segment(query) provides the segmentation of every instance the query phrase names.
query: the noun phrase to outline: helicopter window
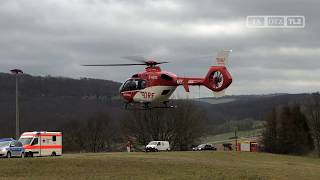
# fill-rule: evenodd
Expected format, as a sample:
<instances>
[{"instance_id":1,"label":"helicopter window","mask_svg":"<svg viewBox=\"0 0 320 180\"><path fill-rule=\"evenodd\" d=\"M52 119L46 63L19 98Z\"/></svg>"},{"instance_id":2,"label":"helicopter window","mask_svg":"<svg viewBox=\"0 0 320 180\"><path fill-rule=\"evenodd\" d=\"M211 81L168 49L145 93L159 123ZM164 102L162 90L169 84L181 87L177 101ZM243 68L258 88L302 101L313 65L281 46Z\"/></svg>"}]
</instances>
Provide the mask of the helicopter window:
<instances>
[{"instance_id":1,"label":"helicopter window","mask_svg":"<svg viewBox=\"0 0 320 180\"><path fill-rule=\"evenodd\" d=\"M168 81L172 81L174 79L172 77L166 74L161 74L161 78Z\"/></svg>"},{"instance_id":2,"label":"helicopter window","mask_svg":"<svg viewBox=\"0 0 320 180\"><path fill-rule=\"evenodd\" d=\"M146 88L146 81L141 79L130 79L126 81L122 86L120 90L121 92L124 91L129 91L138 90Z\"/></svg>"},{"instance_id":3,"label":"helicopter window","mask_svg":"<svg viewBox=\"0 0 320 180\"><path fill-rule=\"evenodd\" d=\"M135 74L131 77L134 78L138 78L138 74Z\"/></svg>"},{"instance_id":4,"label":"helicopter window","mask_svg":"<svg viewBox=\"0 0 320 180\"><path fill-rule=\"evenodd\" d=\"M170 91L171 90L163 90L161 95L167 95Z\"/></svg>"},{"instance_id":5,"label":"helicopter window","mask_svg":"<svg viewBox=\"0 0 320 180\"><path fill-rule=\"evenodd\" d=\"M142 80L139 80L138 83L138 89L142 89L146 88L146 81Z\"/></svg>"}]
</instances>

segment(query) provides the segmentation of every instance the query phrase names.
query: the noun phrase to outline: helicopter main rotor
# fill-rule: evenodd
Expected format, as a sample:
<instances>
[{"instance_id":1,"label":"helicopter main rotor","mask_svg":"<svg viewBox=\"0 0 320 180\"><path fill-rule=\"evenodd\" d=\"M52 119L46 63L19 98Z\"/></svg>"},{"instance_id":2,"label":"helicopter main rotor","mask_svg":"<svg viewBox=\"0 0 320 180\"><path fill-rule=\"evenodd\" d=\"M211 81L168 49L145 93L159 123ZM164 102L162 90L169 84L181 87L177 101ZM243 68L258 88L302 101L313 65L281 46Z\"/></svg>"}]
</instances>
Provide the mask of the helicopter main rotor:
<instances>
[{"instance_id":1,"label":"helicopter main rotor","mask_svg":"<svg viewBox=\"0 0 320 180\"><path fill-rule=\"evenodd\" d=\"M169 63L166 61L159 62L152 60L154 59L150 59L139 56L126 56L122 58L124 58L138 62L140 63L133 63L117 64L91 64L81 65L84 66L137 66L142 65L150 67L153 67L157 65L162 64Z\"/></svg>"}]
</instances>

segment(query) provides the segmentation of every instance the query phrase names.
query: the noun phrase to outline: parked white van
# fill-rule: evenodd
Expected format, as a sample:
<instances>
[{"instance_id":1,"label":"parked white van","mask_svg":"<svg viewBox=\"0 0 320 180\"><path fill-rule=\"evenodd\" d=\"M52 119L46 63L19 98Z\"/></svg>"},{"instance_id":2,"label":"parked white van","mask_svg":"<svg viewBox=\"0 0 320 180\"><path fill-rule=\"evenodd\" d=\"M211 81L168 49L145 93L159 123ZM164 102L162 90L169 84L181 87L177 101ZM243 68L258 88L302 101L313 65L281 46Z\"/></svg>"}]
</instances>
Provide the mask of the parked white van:
<instances>
[{"instance_id":1,"label":"parked white van","mask_svg":"<svg viewBox=\"0 0 320 180\"><path fill-rule=\"evenodd\" d=\"M170 146L168 141L151 141L146 147L146 152L150 152L165 151L170 151Z\"/></svg>"}]
</instances>

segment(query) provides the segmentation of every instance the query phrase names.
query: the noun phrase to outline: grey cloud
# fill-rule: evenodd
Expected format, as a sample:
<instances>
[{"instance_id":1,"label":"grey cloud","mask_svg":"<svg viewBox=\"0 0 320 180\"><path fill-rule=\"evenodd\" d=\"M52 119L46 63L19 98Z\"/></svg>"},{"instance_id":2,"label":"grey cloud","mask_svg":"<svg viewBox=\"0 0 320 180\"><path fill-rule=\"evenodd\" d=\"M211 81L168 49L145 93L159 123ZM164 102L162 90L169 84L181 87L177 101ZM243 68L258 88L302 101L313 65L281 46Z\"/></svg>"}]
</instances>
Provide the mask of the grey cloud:
<instances>
[{"instance_id":1,"label":"grey cloud","mask_svg":"<svg viewBox=\"0 0 320 180\"><path fill-rule=\"evenodd\" d=\"M128 55L143 55L171 61L171 64L165 64L162 68L182 76L202 76L207 72L207 67L213 63L215 53L222 48L234 49L230 59L230 70L234 77L234 82L230 88L229 93L236 94L286 92L303 92L309 89L316 90L320 88L317 82L319 78L320 39L318 33L320 28L318 7L320 3L314 0L304 1L249 1L212 1L208 0L198 1L164 1L150 0L140 1L122 0L118 1L108 0L81 0L77 1L49 0L5 0L0 2L0 71L5 72L10 68L18 66L30 74L43 75L47 74L77 78L82 77L88 77L108 79L122 81L137 71L142 71L144 67L117 68L95 68L81 67L80 64L95 63L125 63L129 61L120 57ZM306 27L302 29L250 29L245 26L245 19L247 15L306 15ZM202 58L209 55L214 56L209 58Z\"/></svg>"}]
</instances>

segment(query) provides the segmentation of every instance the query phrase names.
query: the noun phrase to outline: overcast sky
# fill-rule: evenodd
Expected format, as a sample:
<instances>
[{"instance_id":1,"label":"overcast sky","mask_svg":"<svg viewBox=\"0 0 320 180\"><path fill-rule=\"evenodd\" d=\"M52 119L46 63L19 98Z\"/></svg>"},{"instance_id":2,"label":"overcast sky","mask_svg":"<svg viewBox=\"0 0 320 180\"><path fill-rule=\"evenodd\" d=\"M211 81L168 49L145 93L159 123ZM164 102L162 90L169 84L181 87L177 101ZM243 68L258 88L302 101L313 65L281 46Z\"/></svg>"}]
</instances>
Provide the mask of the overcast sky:
<instances>
[{"instance_id":1,"label":"overcast sky","mask_svg":"<svg viewBox=\"0 0 320 180\"><path fill-rule=\"evenodd\" d=\"M320 91L320 2L316 0L270 0L266 1L248 0L235 1L227 0L198 0L183 1L165 0L53 0L0 0L0 72L6 72L13 68L20 68L30 75L45 75L62 76L76 78L86 77L112 80L121 82L136 72L142 71L144 67L81 67L80 64L123 63L131 62L120 57L131 55L141 55L171 62L162 66L162 69L173 72L181 76L204 76L209 66L213 64L215 54L220 49L233 49L229 62L229 68L234 80L227 93L232 94L302 93L300 92ZM305 28L290 29L286 28L246 28L246 19L247 15L298 15L305 16L306 23ZM200 96L206 96L209 92L203 89ZM194 90L194 94L198 94L198 90ZM211 58L205 57L212 54Z\"/></svg>"}]
</instances>

